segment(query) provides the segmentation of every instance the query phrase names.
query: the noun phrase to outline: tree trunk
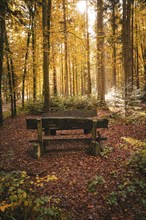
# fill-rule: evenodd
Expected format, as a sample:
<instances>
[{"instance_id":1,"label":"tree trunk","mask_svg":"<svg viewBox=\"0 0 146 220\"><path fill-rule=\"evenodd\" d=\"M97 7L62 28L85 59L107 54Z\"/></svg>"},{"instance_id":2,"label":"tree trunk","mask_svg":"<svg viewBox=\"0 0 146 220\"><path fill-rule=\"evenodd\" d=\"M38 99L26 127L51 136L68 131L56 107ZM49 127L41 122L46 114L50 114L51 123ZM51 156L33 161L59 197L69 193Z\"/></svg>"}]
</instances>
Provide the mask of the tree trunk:
<instances>
[{"instance_id":1,"label":"tree trunk","mask_svg":"<svg viewBox=\"0 0 146 220\"><path fill-rule=\"evenodd\" d=\"M8 73L9 79L10 96L11 102L11 113L12 119L15 115L16 116L17 107L16 104L16 76L14 72L14 67L11 55L12 54L10 49L6 30L5 28L5 40L6 50L7 66Z\"/></svg>"},{"instance_id":2,"label":"tree trunk","mask_svg":"<svg viewBox=\"0 0 146 220\"><path fill-rule=\"evenodd\" d=\"M53 65L53 92L54 96L57 96L57 78L56 69L55 54L55 46L53 42L52 47L52 55L53 59L52 57Z\"/></svg>"},{"instance_id":3,"label":"tree trunk","mask_svg":"<svg viewBox=\"0 0 146 220\"><path fill-rule=\"evenodd\" d=\"M105 103L105 76L104 59L104 39L103 22L103 0L97 0L97 70L98 78L97 76L98 82L97 81L98 94L98 98L101 104Z\"/></svg>"},{"instance_id":4,"label":"tree trunk","mask_svg":"<svg viewBox=\"0 0 146 220\"><path fill-rule=\"evenodd\" d=\"M67 97L69 93L68 88L69 90L68 86L69 88L68 83L68 51L67 36L67 26L66 11L66 4L65 0L63 0L63 12L64 28L64 41L65 57L65 74L64 72L65 76L65 94Z\"/></svg>"},{"instance_id":5,"label":"tree trunk","mask_svg":"<svg viewBox=\"0 0 146 220\"><path fill-rule=\"evenodd\" d=\"M12 73L12 77L13 91L13 115L16 116L17 112L16 97L16 76L14 71L14 67L13 62L11 57L10 59L11 69Z\"/></svg>"},{"instance_id":6,"label":"tree trunk","mask_svg":"<svg viewBox=\"0 0 146 220\"><path fill-rule=\"evenodd\" d=\"M115 13L115 8L116 4L115 1L112 1L112 33L113 37L112 35L113 39L112 45L113 53L113 73L112 82L112 86L116 87L116 73L117 75L116 70L116 28Z\"/></svg>"},{"instance_id":7,"label":"tree trunk","mask_svg":"<svg viewBox=\"0 0 146 220\"><path fill-rule=\"evenodd\" d=\"M32 56L33 62L33 101L36 101L36 97L37 81L37 77L36 62L36 40L35 31L36 27L35 20L36 8L36 4L35 1L33 6L34 10L32 12L32 54L33 58Z\"/></svg>"},{"instance_id":8,"label":"tree trunk","mask_svg":"<svg viewBox=\"0 0 146 220\"><path fill-rule=\"evenodd\" d=\"M126 114L127 110L128 99L132 91L132 55L132 49L131 32L131 0L123 0L123 21L122 34L122 38L123 62L124 69L125 87L125 112Z\"/></svg>"},{"instance_id":9,"label":"tree trunk","mask_svg":"<svg viewBox=\"0 0 146 220\"><path fill-rule=\"evenodd\" d=\"M43 34L43 88L44 104L44 111L49 111L50 105L49 101L50 101L49 83L49 51L48 45L49 47L49 41L48 34L51 34L49 33L48 32L48 8L47 1L45 0L43 0L42 8L42 12Z\"/></svg>"},{"instance_id":10,"label":"tree trunk","mask_svg":"<svg viewBox=\"0 0 146 220\"><path fill-rule=\"evenodd\" d=\"M69 52L68 62L69 60L69 95L72 96L72 77L71 72L72 74L71 69L71 57Z\"/></svg>"},{"instance_id":11,"label":"tree trunk","mask_svg":"<svg viewBox=\"0 0 146 220\"><path fill-rule=\"evenodd\" d=\"M31 20L31 16L30 14L29 28L27 36L26 49L25 57L24 62L24 66L22 80L22 108L24 108L25 96L25 87L26 75L27 71L28 57L29 48L31 33L31 27L32 23Z\"/></svg>"},{"instance_id":12,"label":"tree trunk","mask_svg":"<svg viewBox=\"0 0 146 220\"><path fill-rule=\"evenodd\" d=\"M60 46L60 95L64 94L64 65L63 52L62 43Z\"/></svg>"},{"instance_id":13,"label":"tree trunk","mask_svg":"<svg viewBox=\"0 0 146 220\"><path fill-rule=\"evenodd\" d=\"M135 53L135 64L136 62L135 67L135 72L136 84L136 88L139 89L140 88L139 75L139 57L138 44L139 46L138 39L138 27L137 18L136 7L135 10L135 24L136 22L135 27L135 36L136 40Z\"/></svg>"},{"instance_id":14,"label":"tree trunk","mask_svg":"<svg viewBox=\"0 0 146 220\"><path fill-rule=\"evenodd\" d=\"M73 82L73 95L74 97L76 93L74 92L76 92L76 88L75 77L75 58L73 58L72 64L72 68Z\"/></svg>"},{"instance_id":15,"label":"tree trunk","mask_svg":"<svg viewBox=\"0 0 146 220\"><path fill-rule=\"evenodd\" d=\"M3 119L2 104L2 82L3 66L3 57L4 41L4 31L5 15L5 5L4 0L1 0L0 3L0 16L1 14L0 19L0 126L4 125L3 124Z\"/></svg>"},{"instance_id":16,"label":"tree trunk","mask_svg":"<svg viewBox=\"0 0 146 220\"><path fill-rule=\"evenodd\" d=\"M91 81L90 66L90 49L89 34L88 19L88 0L86 0L86 23L87 27L86 25L87 31L86 29L87 33L87 94L90 95L91 93Z\"/></svg>"},{"instance_id":17,"label":"tree trunk","mask_svg":"<svg viewBox=\"0 0 146 220\"><path fill-rule=\"evenodd\" d=\"M6 55L7 63L7 67L9 82L9 93L11 105L11 117L14 118L14 112L13 99L14 101L13 96L13 88L12 77L12 73L9 60L8 53Z\"/></svg>"},{"instance_id":18,"label":"tree trunk","mask_svg":"<svg viewBox=\"0 0 146 220\"><path fill-rule=\"evenodd\" d=\"M146 40L145 38L144 47L143 59L144 61L144 86L145 98L146 100Z\"/></svg>"}]
</instances>

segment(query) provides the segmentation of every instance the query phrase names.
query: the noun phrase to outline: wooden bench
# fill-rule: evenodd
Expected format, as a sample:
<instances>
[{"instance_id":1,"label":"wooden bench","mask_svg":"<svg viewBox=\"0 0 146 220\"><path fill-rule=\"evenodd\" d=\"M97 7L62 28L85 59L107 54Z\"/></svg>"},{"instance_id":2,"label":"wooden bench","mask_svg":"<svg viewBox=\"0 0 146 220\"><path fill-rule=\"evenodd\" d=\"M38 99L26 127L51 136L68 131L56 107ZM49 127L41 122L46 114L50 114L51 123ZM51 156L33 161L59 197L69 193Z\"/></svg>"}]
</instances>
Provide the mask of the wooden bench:
<instances>
[{"instance_id":1,"label":"wooden bench","mask_svg":"<svg viewBox=\"0 0 146 220\"><path fill-rule=\"evenodd\" d=\"M107 128L108 126L108 119L100 119L102 120L96 119L87 118L65 117L43 117L35 119L33 118L28 118L26 119L26 123L27 129L33 129L37 130L37 134L38 136L36 140L29 141L34 143L33 147L34 151L34 153L38 159L43 153L44 155L45 148L44 146L46 142L48 142L52 140L49 136L45 136L43 131L46 129L51 130L55 130L55 132L58 130L73 130L80 129L84 130L87 129L91 134L91 141L93 144L93 148L92 150L94 155L98 155L101 150L101 140L105 140L106 138L101 137L99 131L97 132L98 127L99 128Z\"/></svg>"}]
</instances>

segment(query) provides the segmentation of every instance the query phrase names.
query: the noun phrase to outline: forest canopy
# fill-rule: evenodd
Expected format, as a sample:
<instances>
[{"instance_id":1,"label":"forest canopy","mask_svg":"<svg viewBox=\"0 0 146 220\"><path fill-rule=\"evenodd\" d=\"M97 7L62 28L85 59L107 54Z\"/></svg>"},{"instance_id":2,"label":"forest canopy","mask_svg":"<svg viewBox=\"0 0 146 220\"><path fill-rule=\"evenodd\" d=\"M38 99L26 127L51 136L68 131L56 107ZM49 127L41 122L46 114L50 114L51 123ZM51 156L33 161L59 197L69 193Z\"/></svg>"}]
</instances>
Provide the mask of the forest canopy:
<instances>
[{"instance_id":1,"label":"forest canopy","mask_svg":"<svg viewBox=\"0 0 146 220\"><path fill-rule=\"evenodd\" d=\"M129 97L136 91L145 93L146 89L146 22L145 18L146 10L146 5L145 1L139 0L78 0L15 0L0 0L0 7L0 95L0 124L2 124L3 118L2 109L3 103L10 101L11 105L12 115L16 115L17 104L17 100L21 99L23 109L25 105L25 100L31 99L35 102L39 99L43 99L45 111L49 110L50 106L50 97L55 96L67 97L74 96L96 96L99 102L104 103L111 92L120 93L124 99L126 105Z\"/></svg>"}]
</instances>

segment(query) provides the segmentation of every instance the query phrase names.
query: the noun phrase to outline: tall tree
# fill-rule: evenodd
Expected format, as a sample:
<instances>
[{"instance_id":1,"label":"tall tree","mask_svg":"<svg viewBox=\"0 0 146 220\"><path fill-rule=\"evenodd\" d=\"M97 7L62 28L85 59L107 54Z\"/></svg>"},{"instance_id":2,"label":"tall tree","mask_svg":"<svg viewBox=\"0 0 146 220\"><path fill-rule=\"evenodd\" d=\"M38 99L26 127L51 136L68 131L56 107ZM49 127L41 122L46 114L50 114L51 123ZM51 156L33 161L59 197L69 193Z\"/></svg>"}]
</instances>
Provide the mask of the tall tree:
<instances>
[{"instance_id":1,"label":"tall tree","mask_svg":"<svg viewBox=\"0 0 146 220\"><path fill-rule=\"evenodd\" d=\"M42 5L42 12L43 34L43 86L44 104L44 109L45 111L49 111L50 105L50 99L49 82L49 64L50 46L50 29L51 19L50 21L51 15L51 0L43 0Z\"/></svg>"},{"instance_id":2,"label":"tall tree","mask_svg":"<svg viewBox=\"0 0 146 220\"><path fill-rule=\"evenodd\" d=\"M69 78L68 75L68 49L67 34L67 19L66 4L66 0L63 0L63 19L64 29L63 27L64 31L63 29L64 35L64 46L65 54L64 58L65 64L65 74L64 72L65 76L64 76L65 78L65 95L68 96L69 94L68 78Z\"/></svg>"},{"instance_id":3,"label":"tall tree","mask_svg":"<svg viewBox=\"0 0 146 220\"><path fill-rule=\"evenodd\" d=\"M12 53L10 49L7 33L6 28L5 29L5 48L7 63L7 67L9 79L10 96L11 104L11 113L12 119L15 115L16 117L16 75L14 71L14 67L13 60L11 55Z\"/></svg>"},{"instance_id":4,"label":"tall tree","mask_svg":"<svg viewBox=\"0 0 146 220\"><path fill-rule=\"evenodd\" d=\"M132 90L132 47L131 30L131 7L132 1L130 0L123 0L123 19L122 36L122 41L123 49L122 47L123 53L123 64L124 68L125 86L125 100L127 100L127 99L130 94Z\"/></svg>"},{"instance_id":5,"label":"tall tree","mask_svg":"<svg viewBox=\"0 0 146 220\"><path fill-rule=\"evenodd\" d=\"M37 77L36 64L36 31L35 33L36 29L36 18L35 20L36 14L36 1L33 0L32 5L32 49L33 57L32 55L33 59L33 101L37 100L36 99L37 81Z\"/></svg>"},{"instance_id":6,"label":"tall tree","mask_svg":"<svg viewBox=\"0 0 146 220\"><path fill-rule=\"evenodd\" d=\"M55 46L53 42L52 45L52 57L53 65L52 63L53 67L53 92L54 96L57 96L57 80L56 65L55 50Z\"/></svg>"},{"instance_id":7,"label":"tall tree","mask_svg":"<svg viewBox=\"0 0 146 220\"><path fill-rule=\"evenodd\" d=\"M91 76L90 71L91 73L90 68L90 62L91 64L90 59L90 48L89 33L89 23L88 19L89 21L88 16L88 0L86 0L86 24L87 38L87 94L90 95L91 93Z\"/></svg>"},{"instance_id":8,"label":"tall tree","mask_svg":"<svg viewBox=\"0 0 146 220\"><path fill-rule=\"evenodd\" d=\"M113 0L112 2L111 0L112 15L112 51L113 49L112 55L113 63L112 67L113 69L112 82L112 86L115 86L116 87L117 78L116 65L116 11L115 13L116 9L116 5L117 5L119 1L117 0Z\"/></svg>"},{"instance_id":9,"label":"tall tree","mask_svg":"<svg viewBox=\"0 0 146 220\"><path fill-rule=\"evenodd\" d=\"M97 0L97 72L98 76L97 78L98 98L101 103L104 103L105 101L105 70L104 50L104 36L103 19L103 0Z\"/></svg>"},{"instance_id":10,"label":"tall tree","mask_svg":"<svg viewBox=\"0 0 146 220\"><path fill-rule=\"evenodd\" d=\"M3 56L4 40L4 30L5 14L5 2L6 1L2 0L0 2L0 126L4 125L3 124L3 120L2 105L2 82L3 66Z\"/></svg>"},{"instance_id":11,"label":"tall tree","mask_svg":"<svg viewBox=\"0 0 146 220\"><path fill-rule=\"evenodd\" d=\"M23 75L22 78L22 108L24 108L25 94L25 85L27 70L28 59L29 51L29 47L31 35L32 31L31 33L32 23L32 17L30 13L29 16L29 23L27 35L26 49L24 61Z\"/></svg>"}]
</instances>

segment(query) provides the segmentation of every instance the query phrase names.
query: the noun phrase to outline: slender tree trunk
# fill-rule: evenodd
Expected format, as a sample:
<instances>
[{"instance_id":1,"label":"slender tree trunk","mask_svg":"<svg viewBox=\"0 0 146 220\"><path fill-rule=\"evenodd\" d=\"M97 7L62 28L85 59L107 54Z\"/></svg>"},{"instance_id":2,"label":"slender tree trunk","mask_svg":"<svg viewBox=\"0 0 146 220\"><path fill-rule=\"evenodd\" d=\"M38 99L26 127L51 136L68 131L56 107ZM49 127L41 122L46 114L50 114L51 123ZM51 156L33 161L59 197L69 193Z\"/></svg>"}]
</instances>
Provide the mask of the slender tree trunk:
<instances>
[{"instance_id":1,"label":"slender tree trunk","mask_svg":"<svg viewBox=\"0 0 146 220\"><path fill-rule=\"evenodd\" d=\"M13 94L13 86L12 77L12 73L10 65L9 56L8 58L8 53L6 54L7 64L8 77L9 81L9 92L11 107L11 117L14 118L14 110L13 99L14 101Z\"/></svg>"},{"instance_id":2,"label":"slender tree trunk","mask_svg":"<svg viewBox=\"0 0 146 220\"><path fill-rule=\"evenodd\" d=\"M117 76L116 69L116 28L115 13L115 7L116 5L114 0L112 3L112 25L113 39L113 43L112 47L113 51L113 73L112 86L116 87L116 74Z\"/></svg>"},{"instance_id":3,"label":"slender tree trunk","mask_svg":"<svg viewBox=\"0 0 146 220\"><path fill-rule=\"evenodd\" d=\"M2 82L3 66L3 57L4 41L4 34L5 18L5 5L4 0L1 0L0 3L0 16L1 14L0 19L0 126L4 125L3 124L3 119L2 104Z\"/></svg>"},{"instance_id":4,"label":"slender tree trunk","mask_svg":"<svg viewBox=\"0 0 146 220\"><path fill-rule=\"evenodd\" d=\"M7 62L7 66L9 78L9 86L10 90L11 106L11 115L12 117L16 116L17 111L16 108L17 110L16 101L16 76L14 71L14 67L11 55L12 54L10 49L6 30L5 28L5 38L6 52Z\"/></svg>"},{"instance_id":5,"label":"slender tree trunk","mask_svg":"<svg viewBox=\"0 0 146 220\"><path fill-rule=\"evenodd\" d=\"M137 18L137 14L135 11L135 24L136 22L135 29L136 41L135 56L135 60L136 64L135 66L135 70L136 76L135 74L136 82L136 88L139 89L140 88L139 77L139 58L138 43L138 29ZM136 12L136 7L135 10Z\"/></svg>"},{"instance_id":6,"label":"slender tree trunk","mask_svg":"<svg viewBox=\"0 0 146 220\"><path fill-rule=\"evenodd\" d=\"M81 96L85 95L84 94L84 74L83 61L81 61Z\"/></svg>"},{"instance_id":7,"label":"slender tree trunk","mask_svg":"<svg viewBox=\"0 0 146 220\"><path fill-rule=\"evenodd\" d=\"M123 49L122 47L123 53L123 63L124 69L125 87L125 112L126 114L127 110L128 99L132 91L132 54L131 37L131 0L123 0L123 19L122 36L122 41Z\"/></svg>"},{"instance_id":8,"label":"slender tree trunk","mask_svg":"<svg viewBox=\"0 0 146 220\"><path fill-rule=\"evenodd\" d=\"M53 42L52 47L52 55L53 59L52 57L53 65L53 92L54 96L57 96L57 78L56 69L55 54L55 47Z\"/></svg>"},{"instance_id":9,"label":"slender tree trunk","mask_svg":"<svg viewBox=\"0 0 146 220\"><path fill-rule=\"evenodd\" d=\"M13 103L14 109L13 107L14 113L13 111L15 117L17 113L16 97L16 76L14 71L14 67L13 63L12 58L10 58L10 62L11 66L12 76L13 90Z\"/></svg>"},{"instance_id":10,"label":"slender tree trunk","mask_svg":"<svg viewBox=\"0 0 146 220\"><path fill-rule=\"evenodd\" d=\"M97 84L98 90L98 98L101 104L104 103L105 103L105 76L104 59L104 39L103 22L103 0L97 0L97 66L98 82L98 86Z\"/></svg>"},{"instance_id":11,"label":"slender tree trunk","mask_svg":"<svg viewBox=\"0 0 146 220\"><path fill-rule=\"evenodd\" d=\"M66 4L65 0L63 0L63 11L64 27L64 41L65 57L65 94L67 97L69 93L68 90L68 51L67 36L67 26L66 11Z\"/></svg>"},{"instance_id":12,"label":"slender tree trunk","mask_svg":"<svg viewBox=\"0 0 146 220\"><path fill-rule=\"evenodd\" d=\"M146 40L145 38L144 47L143 59L144 61L144 86L145 98L146 100Z\"/></svg>"},{"instance_id":13,"label":"slender tree trunk","mask_svg":"<svg viewBox=\"0 0 146 220\"><path fill-rule=\"evenodd\" d=\"M90 65L90 48L89 33L89 29L88 25L89 27L88 22L89 22L88 19L88 0L86 0L86 23L87 27L86 25L87 31L86 29L87 33L87 94L90 95L91 95L91 80Z\"/></svg>"},{"instance_id":14,"label":"slender tree trunk","mask_svg":"<svg viewBox=\"0 0 146 220\"><path fill-rule=\"evenodd\" d=\"M50 100L49 83L49 51L48 44L49 46L48 29L48 9L47 0L43 0L42 9L42 16L43 22L42 20L43 26L43 88L44 104L44 111L49 111L50 105Z\"/></svg>"},{"instance_id":15,"label":"slender tree trunk","mask_svg":"<svg viewBox=\"0 0 146 220\"><path fill-rule=\"evenodd\" d=\"M75 85L76 89L76 93L75 91L76 95L78 95L78 74L77 63L77 59L75 57L75 83L76 87Z\"/></svg>"},{"instance_id":16,"label":"slender tree trunk","mask_svg":"<svg viewBox=\"0 0 146 220\"><path fill-rule=\"evenodd\" d=\"M76 87L75 84L76 86L75 79L75 58L73 58L72 67L73 81L73 96L75 96Z\"/></svg>"},{"instance_id":17,"label":"slender tree trunk","mask_svg":"<svg viewBox=\"0 0 146 220\"><path fill-rule=\"evenodd\" d=\"M131 10L131 25L130 29L131 33L131 49L130 47L131 51L130 50L131 55L130 53L131 59L131 68L132 82L132 89L133 91L134 81L134 0L132 1Z\"/></svg>"},{"instance_id":18,"label":"slender tree trunk","mask_svg":"<svg viewBox=\"0 0 146 220\"><path fill-rule=\"evenodd\" d=\"M69 95L72 96L72 81L71 72L72 74L71 69L71 57L69 52L69 59L68 57L69 65Z\"/></svg>"},{"instance_id":19,"label":"slender tree trunk","mask_svg":"<svg viewBox=\"0 0 146 220\"><path fill-rule=\"evenodd\" d=\"M123 46L122 48L123 52L122 50L123 54L122 53L123 57L123 61L124 69L125 85L125 100L127 97L127 89L128 79L128 75L126 73L128 63L127 62L127 37L126 24L127 20L126 17L127 13L126 6L126 0L123 0L123 20L122 35L122 46ZM125 106L126 108L126 105Z\"/></svg>"},{"instance_id":20,"label":"slender tree trunk","mask_svg":"<svg viewBox=\"0 0 146 220\"><path fill-rule=\"evenodd\" d=\"M32 51L33 67L33 99L34 103L36 100L36 96L37 82L37 76L36 61L36 35L35 31L36 27L35 20L36 8L36 4L35 1L33 6L34 10L32 12Z\"/></svg>"},{"instance_id":21,"label":"slender tree trunk","mask_svg":"<svg viewBox=\"0 0 146 220\"><path fill-rule=\"evenodd\" d=\"M22 80L22 108L24 108L25 94L25 85L27 70L28 58L29 48L31 33L31 27L32 23L31 19L31 15L30 14L29 28L27 36L26 49L25 57L24 62L24 66Z\"/></svg>"},{"instance_id":22,"label":"slender tree trunk","mask_svg":"<svg viewBox=\"0 0 146 220\"><path fill-rule=\"evenodd\" d=\"M60 50L60 94L63 95L64 93L64 66L63 51L62 45L61 43Z\"/></svg>"}]
</instances>

